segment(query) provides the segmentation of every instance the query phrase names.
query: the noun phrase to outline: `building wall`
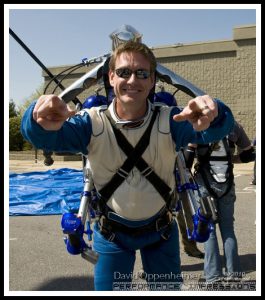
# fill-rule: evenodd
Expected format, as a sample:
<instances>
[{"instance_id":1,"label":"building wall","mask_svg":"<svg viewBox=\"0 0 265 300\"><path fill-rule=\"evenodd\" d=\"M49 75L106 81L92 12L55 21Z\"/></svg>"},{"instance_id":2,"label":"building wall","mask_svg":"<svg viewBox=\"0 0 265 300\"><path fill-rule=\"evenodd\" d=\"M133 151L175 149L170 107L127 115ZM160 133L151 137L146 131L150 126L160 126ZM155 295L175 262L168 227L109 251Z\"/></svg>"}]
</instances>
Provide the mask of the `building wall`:
<instances>
[{"instance_id":1,"label":"building wall","mask_svg":"<svg viewBox=\"0 0 265 300\"><path fill-rule=\"evenodd\" d=\"M188 80L213 97L219 98L229 106L233 112L235 119L241 123L252 140L255 136L256 126L256 26L254 25L235 27L233 30L233 40L211 41L198 43L169 45L151 48L153 51L159 63ZM64 87L68 86L95 66L83 67L69 75L67 79L62 81ZM184 106L190 98L179 90L175 95L180 106ZM82 103L87 96L92 95L98 86L94 86L78 96ZM49 67L51 73L55 75L62 71L69 66ZM172 92L176 92L174 87L163 84L168 91ZM55 86L52 82L46 93L52 92ZM45 77L46 73L42 72L45 79L45 85L50 81L49 77ZM55 93L59 95L60 89L58 88Z\"/></svg>"}]
</instances>

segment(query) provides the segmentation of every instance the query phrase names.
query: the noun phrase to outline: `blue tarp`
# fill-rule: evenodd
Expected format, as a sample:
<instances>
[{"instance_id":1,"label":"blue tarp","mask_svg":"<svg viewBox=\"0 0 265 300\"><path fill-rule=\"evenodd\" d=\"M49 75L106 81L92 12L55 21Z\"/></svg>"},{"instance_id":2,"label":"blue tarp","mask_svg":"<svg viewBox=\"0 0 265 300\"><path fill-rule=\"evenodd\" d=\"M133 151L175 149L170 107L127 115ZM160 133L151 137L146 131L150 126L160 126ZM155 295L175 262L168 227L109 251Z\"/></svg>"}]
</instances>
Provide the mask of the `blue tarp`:
<instances>
[{"instance_id":1,"label":"blue tarp","mask_svg":"<svg viewBox=\"0 0 265 300\"><path fill-rule=\"evenodd\" d=\"M60 169L56 169L43 172L29 172L20 174L14 173L10 173L9 178L9 216L22 215L54 215L61 214L65 212L77 212L79 208L81 194L83 190L83 171L74 169L64 168Z\"/></svg>"}]
</instances>

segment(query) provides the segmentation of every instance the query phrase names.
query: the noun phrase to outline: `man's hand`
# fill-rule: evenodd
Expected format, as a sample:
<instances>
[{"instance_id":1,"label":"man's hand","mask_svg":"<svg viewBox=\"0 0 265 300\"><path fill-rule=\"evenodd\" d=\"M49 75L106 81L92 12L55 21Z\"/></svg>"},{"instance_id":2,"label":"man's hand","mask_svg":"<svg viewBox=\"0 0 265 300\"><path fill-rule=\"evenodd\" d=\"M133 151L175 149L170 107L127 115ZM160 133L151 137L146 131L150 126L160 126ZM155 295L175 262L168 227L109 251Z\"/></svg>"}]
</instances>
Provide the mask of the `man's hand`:
<instances>
[{"instance_id":1,"label":"man's hand","mask_svg":"<svg viewBox=\"0 0 265 300\"><path fill-rule=\"evenodd\" d=\"M63 102L60 98L54 95L42 95L38 100L35 106L33 113L33 119L42 127L47 130L53 130L55 131L60 129L65 121L67 119L75 114L75 111L70 109L68 105Z\"/></svg>"},{"instance_id":2,"label":"man's hand","mask_svg":"<svg viewBox=\"0 0 265 300\"><path fill-rule=\"evenodd\" d=\"M178 122L187 120L188 121L193 125L194 130L199 131L201 131L207 129L210 125L210 124L218 114L218 108L217 103L215 103L211 97L207 95L203 95L205 96L199 96L189 101L187 106L184 108L182 112L173 116L174 121Z\"/></svg>"}]
</instances>

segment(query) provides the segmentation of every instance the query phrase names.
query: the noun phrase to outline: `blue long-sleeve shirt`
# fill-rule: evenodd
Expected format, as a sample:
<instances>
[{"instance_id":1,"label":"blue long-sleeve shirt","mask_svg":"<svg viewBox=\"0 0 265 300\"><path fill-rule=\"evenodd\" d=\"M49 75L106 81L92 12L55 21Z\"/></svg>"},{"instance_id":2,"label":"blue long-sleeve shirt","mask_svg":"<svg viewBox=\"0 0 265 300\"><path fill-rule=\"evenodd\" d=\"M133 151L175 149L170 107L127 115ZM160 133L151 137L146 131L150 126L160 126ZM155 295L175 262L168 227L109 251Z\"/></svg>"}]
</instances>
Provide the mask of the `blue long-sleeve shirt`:
<instances>
[{"instance_id":1,"label":"blue long-sleeve shirt","mask_svg":"<svg viewBox=\"0 0 265 300\"><path fill-rule=\"evenodd\" d=\"M51 131L43 129L33 118L32 113L35 105L34 101L30 106L25 113L22 119L21 126L21 132L25 139L34 145L38 149L43 149L61 152L67 152L88 154L88 147L92 132L92 126L90 117L88 113L80 114L74 116L65 121L61 129L57 131ZM215 100L218 105L218 115L207 130L198 132L193 129L192 125L187 121L179 122L175 122L172 117L182 111L177 107L173 108L170 115L170 129L172 137L176 145L177 152L181 147L185 147L189 143L204 144L220 140L230 132L234 124L234 119L231 110L224 103L219 100Z\"/></svg>"}]
</instances>

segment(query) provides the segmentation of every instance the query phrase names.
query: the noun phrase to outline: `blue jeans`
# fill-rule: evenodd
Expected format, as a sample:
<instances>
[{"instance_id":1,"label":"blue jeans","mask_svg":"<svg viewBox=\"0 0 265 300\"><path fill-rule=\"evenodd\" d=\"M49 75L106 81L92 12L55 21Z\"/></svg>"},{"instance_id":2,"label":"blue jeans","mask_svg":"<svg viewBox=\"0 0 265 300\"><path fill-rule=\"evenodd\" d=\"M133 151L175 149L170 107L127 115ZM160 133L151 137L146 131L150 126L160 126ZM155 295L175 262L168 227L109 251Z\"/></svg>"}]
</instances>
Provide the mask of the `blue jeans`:
<instances>
[{"instance_id":1,"label":"blue jeans","mask_svg":"<svg viewBox=\"0 0 265 300\"><path fill-rule=\"evenodd\" d=\"M219 221L218 223L221 235L223 249L224 255L225 270L225 274L223 274L222 269L222 262L219 250L218 240L216 234L216 224L214 229L211 233L209 238L204 244L205 255L204 264L204 273L206 282L211 282L217 280L225 275L231 277L240 277L241 273L240 261L239 259L237 241L234 230L234 205L236 198L235 190L235 186L233 185L228 193L222 197L217 200L215 200L217 208ZM204 186L200 186L200 189L203 195L207 194L207 191ZM199 178L195 178L200 185L201 182Z\"/></svg>"},{"instance_id":2,"label":"blue jeans","mask_svg":"<svg viewBox=\"0 0 265 300\"><path fill-rule=\"evenodd\" d=\"M170 236L168 240L164 240L161 236L162 231L143 234L138 237L134 237L120 232L116 234L115 242L110 242L103 237L99 230L97 222L94 227L94 250L99 253L99 258L95 267L94 278L95 290L99 291L114 290L123 290L130 289L130 284L135 281L133 271L134 267L136 250L140 250L144 272L145 272L147 282L150 283L150 287L155 286L159 283L168 283L169 289L180 289L180 285L182 280L180 265L179 238L177 225L174 220Z\"/></svg>"}]
</instances>

